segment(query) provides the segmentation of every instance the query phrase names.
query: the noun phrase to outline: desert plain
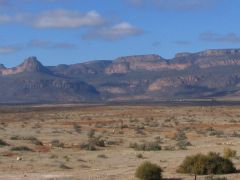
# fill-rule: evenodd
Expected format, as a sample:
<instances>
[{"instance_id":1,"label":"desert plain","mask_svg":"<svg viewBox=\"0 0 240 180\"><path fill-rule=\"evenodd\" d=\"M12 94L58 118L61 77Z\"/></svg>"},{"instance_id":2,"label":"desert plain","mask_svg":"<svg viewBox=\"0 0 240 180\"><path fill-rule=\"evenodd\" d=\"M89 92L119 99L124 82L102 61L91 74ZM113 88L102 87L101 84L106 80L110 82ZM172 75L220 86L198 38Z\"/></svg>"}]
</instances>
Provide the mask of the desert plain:
<instances>
[{"instance_id":1,"label":"desert plain","mask_svg":"<svg viewBox=\"0 0 240 180\"><path fill-rule=\"evenodd\" d=\"M240 106L213 106L209 105L205 106L197 105L133 105L90 105L82 106L78 105L62 106L0 106L0 179L8 180L13 179L51 179L70 180L74 179L87 180L134 180L136 168L144 161L150 161L162 167L163 171L163 177L166 179L177 178L189 180L194 179L194 176L186 174L179 174L175 172L186 156L198 153L202 153L206 154L211 151L223 154L224 148L230 148L237 151L237 155L232 160L237 168L240 169ZM233 180L240 179L240 174L223 175L218 176ZM198 179L205 179L207 176L198 176Z\"/></svg>"}]
</instances>

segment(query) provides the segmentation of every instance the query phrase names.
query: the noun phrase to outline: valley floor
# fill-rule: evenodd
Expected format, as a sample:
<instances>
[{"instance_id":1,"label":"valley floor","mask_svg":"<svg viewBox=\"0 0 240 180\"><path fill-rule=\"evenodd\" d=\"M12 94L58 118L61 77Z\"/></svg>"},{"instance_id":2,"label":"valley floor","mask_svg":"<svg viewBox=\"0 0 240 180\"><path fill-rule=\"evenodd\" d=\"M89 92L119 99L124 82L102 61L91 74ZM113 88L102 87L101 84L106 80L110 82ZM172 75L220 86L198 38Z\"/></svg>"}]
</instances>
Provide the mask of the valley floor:
<instances>
[{"instance_id":1,"label":"valley floor","mask_svg":"<svg viewBox=\"0 0 240 180\"><path fill-rule=\"evenodd\" d=\"M236 167L240 170L240 106L184 106L144 105L99 106L72 106L64 107L65 106L14 107L0 106L0 137L3 142L0 142L0 179L53 179L114 180L130 180L135 179L134 174L137 167L144 161L150 161L159 165L163 168L164 172L163 174L164 178L180 178L188 180L192 180L194 176L175 173L178 167L186 156L198 153L207 153L211 151L222 153L224 148L228 147L237 151L237 156L232 159ZM148 142L159 144L163 150L157 151L139 151L133 148L133 143L142 144L150 143ZM240 179L240 174L233 174L231 175L221 175L221 177L226 177L233 180ZM197 179L205 179L203 175Z\"/></svg>"}]
</instances>

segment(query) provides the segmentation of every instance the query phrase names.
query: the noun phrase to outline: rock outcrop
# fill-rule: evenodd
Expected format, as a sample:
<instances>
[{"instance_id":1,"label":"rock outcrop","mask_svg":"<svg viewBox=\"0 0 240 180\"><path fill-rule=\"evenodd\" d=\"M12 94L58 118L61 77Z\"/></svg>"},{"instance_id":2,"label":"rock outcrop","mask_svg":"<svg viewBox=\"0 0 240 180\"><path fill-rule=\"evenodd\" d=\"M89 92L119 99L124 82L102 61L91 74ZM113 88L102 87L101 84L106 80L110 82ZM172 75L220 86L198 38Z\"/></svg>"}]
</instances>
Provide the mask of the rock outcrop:
<instances>
[{"instance_id":1,"label":"rock outcrop","mask_svg":"<svg viewBox=\"0 0 240 180\"><path fill-rule=\"evenodd\" d=\"M30 57L26 59L22 64L17 67L13 68L10 68L8 69L3 66L0 67L0 74L5 75L9 75L18 74L24 72L46 72L48 71L47 68L46 68L38 61L36 57Z\"/></svg>"}]
</instances>

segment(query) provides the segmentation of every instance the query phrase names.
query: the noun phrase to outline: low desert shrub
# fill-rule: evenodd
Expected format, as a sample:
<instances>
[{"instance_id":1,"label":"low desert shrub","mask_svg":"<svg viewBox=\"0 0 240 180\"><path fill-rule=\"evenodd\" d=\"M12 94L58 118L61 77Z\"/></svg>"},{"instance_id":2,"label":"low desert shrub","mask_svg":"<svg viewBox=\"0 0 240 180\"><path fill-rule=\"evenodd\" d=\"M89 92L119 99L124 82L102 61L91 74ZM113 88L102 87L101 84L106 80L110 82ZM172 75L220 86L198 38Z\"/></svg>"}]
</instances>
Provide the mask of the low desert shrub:
<instances>
[{"instance_id":1,"label":"low desert shrub","mask_svg":"<svg viewBox=\"0 0 240 180\"><path fill-rule=\"evenodd\" d=\"M143 158L143 154L140 153L136 155L137 158L142 159Z\"/></svg>"},{"instance_id":2,"label":"low desert shrub","mask_svg":"<svg viewBox=\"0 0 240 180\"><path fill-rule=\"evenodd\" d=\"M51 141L51 145L54 147L63 148L64 147L64 143L60 142L60 141L56 139Z\"/></svg>"},{"instance_id":3,"label":"low desert shrub","mask_svg":"<svg viewBox=\"0 0 240 180\"><path fill-rule=\"evenodd\" d=\"M147 162L142 163L137 169L135 173L135 176L138 178L142 180L161 180L162 178L162 171L161 167L157 166L159 165L153 164L151 162L145 161Z\"/></svg>"},{"instance_id":4,"label":"low desert shrub","mask_svg":"<svg viewBox=\"0 0 240 180\"><path fill-rule=\"evenodd\" d=\"M192 174L199 175L203 175L220 174L224 174L235 173L236 171L236 167L235 169L234 165L231 160L228 159L220 156L218 153L211 152L207 155L199 154L191 156L187 156L183 162L180 166L177 171L180 173Z\"/></svg>"},{"instance_id":5,"label":"low desert shrub","mask_svg":"<svg viewBox=\"0 0 240 180\"><path fill-rule=\"evenodd\" d=\"M214 129L214 128L211 127L206 130L208 133L206 133L210 136L223 137L224 136L224 132L219 130Z\"/></svg>"},{"instance_id":6,"label":"low desert shrub","mask_svg":"<svg viewBox=\"0 0 240 180\"><path fill-rule=\"evenodd\" d=\"M8 146L8 142L7 144L4 140L0 139L0 147Z\"/></svg>"},{"instance_id":7,"label":"low desert shrub","mask_svg":"<svg viewBox=\"0 0 240 180\"><path fill-rule=\"evenodd\" d=\"M160 151L161 149L161 147L158 142L147 142L140 144L136 143L132 143L130 144L130 148L132 148L138 151Z\"/></svg>"},{"instance_id":8,"label":"low desert shrub","mask_svg":"<svg viewBox=\"0 0 240 180\"><path fill-rule=\"evenodd\" d=\"M81 144L80 147L81 149L93 151L98 149L95 147L105 147L105 141L100 138L102 137L97 137L95 138L89 138L88 142Z\"/></svg>"},{"instance_id":9,"label":"low desert shrub","mask_svg":"<svg viewBox=\"0 0 240 180\"><path fill-rule=\"evenodd\" d=\"M73 128L75 131L76 132L80 134L81 132L81 126L76 124L75 125L74 123Z\"/></svg>"},{"instance_id":10,"label":"low desert shrub","mask_svg":"<svg viewBox=\"0 0 240 180\"><path fill-rule=\"evenodd\" d=\"M11 151L33 151L33 150L26 146L15 146L17 147L13 147L12 146Z\"/></svg>"},{"instance_id":11,"label":"low desert shrub","mask_svg":"<svg viewBox=\"0 0 240 180\"><path fill-rule=\"evenodd\" d=\"M176 145L180 150L186 150L188 146L192 146L192 145L189 141L185 140L180 140L182 141L178 141Z\"/></svg>"},{"instance_id":12,"label":"low desert shrub","mask_svg":"<svg viewBox=\"0 0 240 180\"><path fill-rule=\"evenodd\" d=\"M96 157L101 158L105 158L103 159L108 158L105 154L100 154Z\"/></svg>"},{"instance_id":13,"label":"low desert shrub","mask_svg":"<svg viewBox=\"0 0 240 180\"><path fill-rule=\"evenodd\" d=\"M134 128L134 129L136 133L136 134L145 135L144 129L146 128L143 126L138 126Z\"/></svg>"},{"instance_id":14,"label":"low desert shrub","mask_svg":"<svg viewBox=\"0 0 240 180\"><path fill-rule=\"evenodd\" d=\"M86 143L82 143L80 146L80 148L86 150L90 151L94 151L98 149L96 148L95 144L91 143L92 142L88 142Z\"/></svg>"},{"instance_id":15,"label":"low desert shrub","mask_svg":"<svg viewBox=\"0 0 240 180\"><path fill-rule=\"evenodd\" d=\"M177 141L182 141L187 139L187 137L184 131L178 131L175 135L173 139Z\"/></svg>"},{"instance_id":16,"label":"low desert shrub","mask_svg":"<svg viewBox=\"0 0 240 180\"><path fill-rule=\"evenodd\" d=\"M35 137L33 136L23 136L15 135L11 137L11 140L20 140L29 141L33 144L38 145L43 145L43 143Z\"/></svg>"},{"instance_id":17,"label":"low desert shrub","mask_svg":"<svg viewBox=\"0 0 240 180\"><path fill-rule=\"evenodd\" d=\"M227 178L225 177L215 177L211 175L204 178L206 179L203 180L227 180Z\"/></svg>"},{"instance_id":18,"label":"low desert shrub","mask_svg":"<svg viewBox=\"0 0 240 180\"><path fill-rule=\"evenodd\" d=\"M122 140L108 140L104 143L107 145L120 145L122 142Z\"/></svg>"},{"instance_id":19,"label":"low desert shrub","mask_svg":"<svg viewBox=\"0 0 240 180\"><path fill-rule=\"evenodd\" d=\"M9 139L14 140L22 140L22 137L18 135L14 135Z\"/></svg>"},{"instance_id":20,"label":"low desert shrub","mask_svg":"<svg viewBox=\"0 0 240 180\"><path fill-rule=\"evenodd\" d=\"M30 141L31 143L35 145L42 146L43 144L41 141L36 138L32 138Z\"/></svg>"},{"instance_id":21,"label":"low desert shrub","mask_svg":"<svg viewBox=\"0 0 240 180\"><path fill-rule=\"evenodd\" d=\"M236 157L237 152L235 151L237 150L233 150L230 148L224 148L224 157L227 158L231 158Z\"/></svg>"},{"instance_id":22,"label":"low desert shrub","mask_svg":"<svg viewBox=\"0 0 240 180\"><path fill-rule=\"evenodd\" d=\"M231 136L232 137L238 137L239 138L240 137L240 133L239 133L235 131L234 131Z\"/></svg>"}]
</instances>

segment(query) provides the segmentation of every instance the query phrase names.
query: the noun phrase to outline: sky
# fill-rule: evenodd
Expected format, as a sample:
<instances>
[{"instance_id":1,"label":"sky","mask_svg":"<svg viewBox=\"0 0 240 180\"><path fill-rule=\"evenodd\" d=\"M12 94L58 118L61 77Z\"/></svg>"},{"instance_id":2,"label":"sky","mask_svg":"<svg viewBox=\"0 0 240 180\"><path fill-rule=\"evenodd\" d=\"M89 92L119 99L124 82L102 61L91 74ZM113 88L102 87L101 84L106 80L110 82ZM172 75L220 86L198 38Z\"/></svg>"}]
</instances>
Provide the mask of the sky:
<instances>
[{"instance_id":1,"label":"sky","mask_svg":"<svg viewBox=\"0 0 240 180\"><path fill-rule=\"evenodd\" d=\"M0 62L8 67L16 66L29 56L37 56L40 61L45 65L70 64L78 63L93 60L110 60L115 59L120 56L150 54L158 54L165 58L172 58L177 52L195 52L207 49L230 48L240 48L240 25L239 21L240 13L239 9L240 5L240 0L0 0Z\"/></svg>"}]
</instances>

